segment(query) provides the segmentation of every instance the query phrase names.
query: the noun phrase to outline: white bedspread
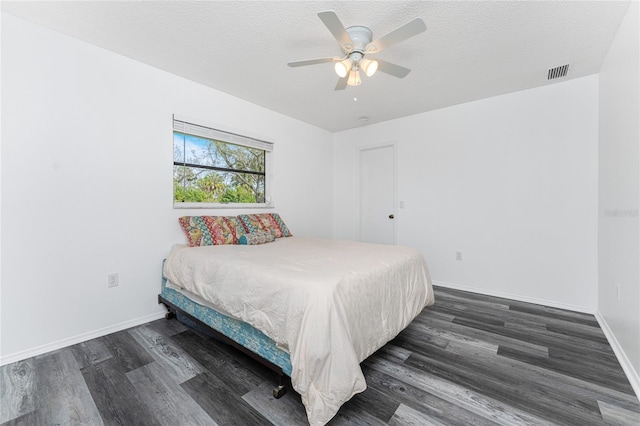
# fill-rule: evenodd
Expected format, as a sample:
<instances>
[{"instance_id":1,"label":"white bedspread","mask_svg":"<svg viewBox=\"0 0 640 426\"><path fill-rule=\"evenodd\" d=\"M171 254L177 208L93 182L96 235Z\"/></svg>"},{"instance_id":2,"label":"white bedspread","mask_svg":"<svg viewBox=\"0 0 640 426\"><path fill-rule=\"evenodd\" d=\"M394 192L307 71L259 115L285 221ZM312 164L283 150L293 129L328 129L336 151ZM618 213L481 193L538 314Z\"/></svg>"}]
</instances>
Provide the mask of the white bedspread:
<instances>
[{"instance_id":1,"label":"white bedspread","mask_svg":"<svg viewBox=\"0 0 640 426\"><path fill-rule=\"evenodd\" d=\"M368 244L349 241L290 237L279 239L272 243L251 246L227 245L200 247L174 246L167 259L164 272L167 279L183 288L200 296L224 312L250 324L267 335L290 354L292 367L292 386L301 394L310 425L324 425L336 414L341 405L354 395L365 390L366 385L359 363L397 335L426 306L435 301L426 263L418 251L409 247Z\"/></svg>"}]
</instances>

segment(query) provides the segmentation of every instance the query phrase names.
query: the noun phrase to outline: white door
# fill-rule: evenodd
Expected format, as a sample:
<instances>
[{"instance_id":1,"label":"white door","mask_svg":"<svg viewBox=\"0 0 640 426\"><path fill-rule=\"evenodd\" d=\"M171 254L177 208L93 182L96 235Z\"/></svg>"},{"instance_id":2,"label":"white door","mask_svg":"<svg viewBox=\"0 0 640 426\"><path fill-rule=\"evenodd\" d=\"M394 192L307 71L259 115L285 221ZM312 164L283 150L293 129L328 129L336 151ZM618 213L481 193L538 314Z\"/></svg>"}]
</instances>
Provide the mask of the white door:
<instances>
[{"instance_id":1,"label":"white door","mask_svg":"<svg viewBox=\"0 0 640 426\"><path fill-rule=\"evenodd\" d=\"M395 145L360 149L360 241L384 244L395 244L395 237L394 209L395 203Z\"/></svg>"}]
</instances>

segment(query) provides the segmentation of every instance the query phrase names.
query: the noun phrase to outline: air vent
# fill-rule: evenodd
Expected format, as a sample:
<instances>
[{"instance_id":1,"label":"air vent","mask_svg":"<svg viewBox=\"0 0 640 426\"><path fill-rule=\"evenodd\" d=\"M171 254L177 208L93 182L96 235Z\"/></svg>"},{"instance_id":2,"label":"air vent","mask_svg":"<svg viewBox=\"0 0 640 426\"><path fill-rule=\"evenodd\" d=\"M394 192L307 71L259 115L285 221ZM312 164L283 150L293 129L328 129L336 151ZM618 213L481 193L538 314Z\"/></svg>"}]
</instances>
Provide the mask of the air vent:
<instances>
[{"instance_id":1,"label":"air vent","mask_svg":"<svg viewBox=\"0 0 640 426\"><path fill-rule=\"evenodd\" d=\"M569 67L569 64L564 64L566 65L559 66L548 70L548 80L550 80L567 76Z\"/></svg>"}]
</instances>

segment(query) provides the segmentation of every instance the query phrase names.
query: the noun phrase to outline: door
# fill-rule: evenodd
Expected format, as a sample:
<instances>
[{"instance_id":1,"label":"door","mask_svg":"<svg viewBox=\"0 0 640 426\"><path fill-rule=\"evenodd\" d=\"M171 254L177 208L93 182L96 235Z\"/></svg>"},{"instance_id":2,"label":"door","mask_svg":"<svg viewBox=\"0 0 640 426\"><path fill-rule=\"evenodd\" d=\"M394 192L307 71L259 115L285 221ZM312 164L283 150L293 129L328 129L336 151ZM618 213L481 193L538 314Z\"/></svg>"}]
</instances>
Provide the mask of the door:
<instances>
[{"instance_id":1,"label":"door","mask_svg":"<svg viewBox=\"0 0 640 426\"><path fill-rule=\"evenodd\" d=\"M360 241L384 244L395 244L395 238L395 187L395 145L387 145L370 148L362 148L359 153L360 159L360 204L359 208L360 230Z\"/></svg>"}]
</instances>

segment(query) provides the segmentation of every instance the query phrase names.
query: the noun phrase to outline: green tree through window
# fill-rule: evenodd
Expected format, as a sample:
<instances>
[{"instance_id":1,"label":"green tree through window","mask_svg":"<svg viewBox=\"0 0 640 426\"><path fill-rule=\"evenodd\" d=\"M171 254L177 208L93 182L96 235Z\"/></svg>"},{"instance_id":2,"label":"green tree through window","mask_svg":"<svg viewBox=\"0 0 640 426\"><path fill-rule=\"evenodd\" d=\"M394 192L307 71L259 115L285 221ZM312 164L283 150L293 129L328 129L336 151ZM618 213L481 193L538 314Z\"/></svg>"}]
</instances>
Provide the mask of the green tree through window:
<instances>
[{"instance_id":1,"label":"green tree through window","mask_svg":"<svg viewBox=\"0 0 640 426\"><path fill-rule=\"evenodd\" d=\"M190 134L184 132L174 131L174 203L265 203L266 169L266 150L246 146Z\"/></svg>"}]
</instances>

